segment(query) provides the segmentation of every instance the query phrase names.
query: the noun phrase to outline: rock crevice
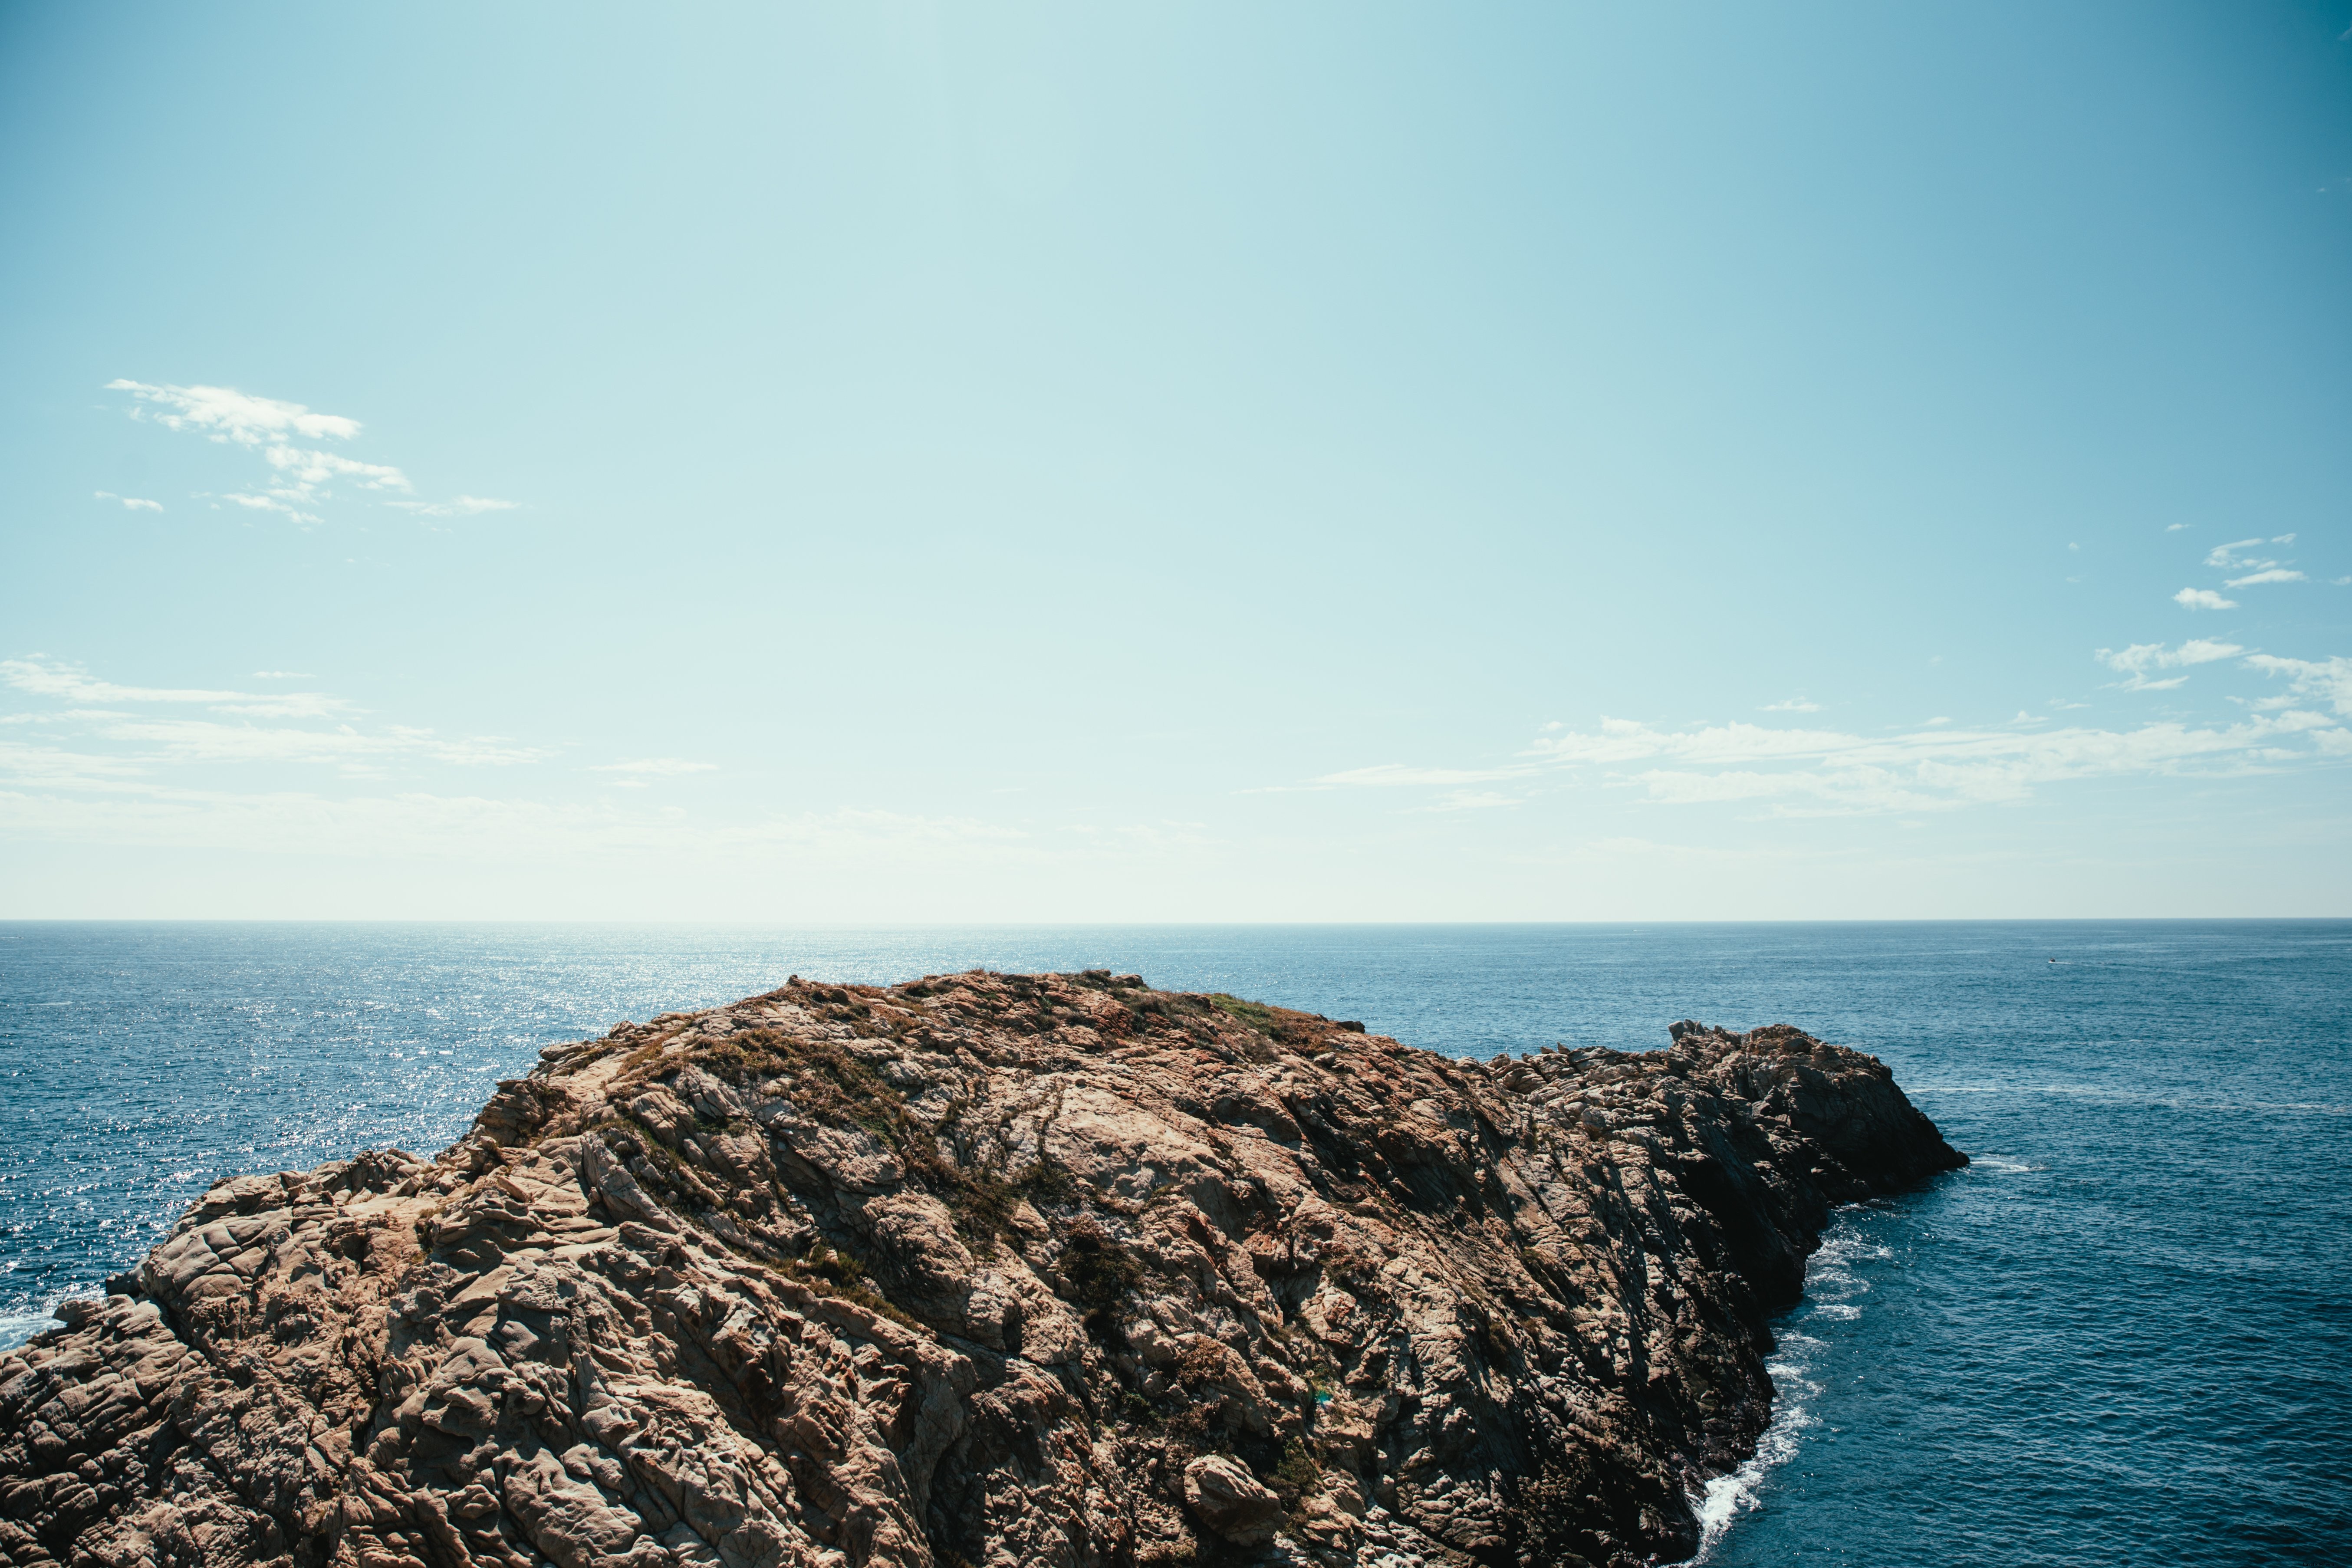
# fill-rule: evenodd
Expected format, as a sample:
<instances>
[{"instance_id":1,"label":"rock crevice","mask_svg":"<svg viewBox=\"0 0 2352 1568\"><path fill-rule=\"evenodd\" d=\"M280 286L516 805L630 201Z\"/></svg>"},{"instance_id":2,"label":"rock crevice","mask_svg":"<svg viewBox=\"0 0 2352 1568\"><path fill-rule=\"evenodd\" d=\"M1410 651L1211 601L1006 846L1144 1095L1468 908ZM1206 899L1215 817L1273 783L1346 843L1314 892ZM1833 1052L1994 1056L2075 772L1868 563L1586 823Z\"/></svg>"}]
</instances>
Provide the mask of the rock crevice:
<instances>
[{"instance_id":1,"label":"rock crevice","mask_svg":"<svg viewBox=\"0 0 2352 1568\"><path fill-rule=\"evenodd\" d=\"M138 1268L0 1363L0 1550L14 1566L221 1568L1079 1568L1299 1562L1347 1568L1641 1563L1685 1556L1697 1542L1693 1491L1749 1454L1769 1415L1769 1313L1795 1298L1830 1210L1963 1163L1876 1060L1780 1026L1741 1035L1683 1022L1660 1052L1566 1051L1458 1062L1321 1016L1087 974L940 976L892 988L805 984L548 1049L530 1076L502 1084L466 1139L431 1162L391 1151L214 1186Z\"/></svg>"}]
</instances>

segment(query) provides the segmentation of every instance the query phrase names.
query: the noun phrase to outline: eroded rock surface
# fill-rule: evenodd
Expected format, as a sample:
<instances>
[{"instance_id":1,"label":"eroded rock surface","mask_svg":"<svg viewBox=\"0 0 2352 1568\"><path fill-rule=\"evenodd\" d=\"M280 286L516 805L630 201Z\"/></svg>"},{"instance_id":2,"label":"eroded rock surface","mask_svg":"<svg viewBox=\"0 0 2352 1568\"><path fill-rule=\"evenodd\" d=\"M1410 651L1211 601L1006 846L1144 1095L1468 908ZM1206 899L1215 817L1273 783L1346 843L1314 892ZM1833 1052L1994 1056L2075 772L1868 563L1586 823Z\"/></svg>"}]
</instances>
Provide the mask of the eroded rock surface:
<instances>
[{"instance_id":1,"label":"eroded rock surface","mask_svg":"<svg viewBox=\"0 0 2352 1568\"><path fill-rule=\"evenodd\" d=\"M807 984L550 1049L530 1077L503 1084L467 1139L431 1163L392 1151L215 1185L137 1270L0 1363L0 1548L14 1565L317 1568L1079 1568L1140 1563L1623 1564L1683 1556L1696 1542L1691 1490L1748 1455L1769 1417L1766 1312L1792 1298L1830 1209L1963 1163L1873 1059L1777 1026L1742 1035L1677 1024L1671 1049L1454 1061L1316 1016L1088 974L940 976L890 989Z\"/></svg>"}]
</instances>

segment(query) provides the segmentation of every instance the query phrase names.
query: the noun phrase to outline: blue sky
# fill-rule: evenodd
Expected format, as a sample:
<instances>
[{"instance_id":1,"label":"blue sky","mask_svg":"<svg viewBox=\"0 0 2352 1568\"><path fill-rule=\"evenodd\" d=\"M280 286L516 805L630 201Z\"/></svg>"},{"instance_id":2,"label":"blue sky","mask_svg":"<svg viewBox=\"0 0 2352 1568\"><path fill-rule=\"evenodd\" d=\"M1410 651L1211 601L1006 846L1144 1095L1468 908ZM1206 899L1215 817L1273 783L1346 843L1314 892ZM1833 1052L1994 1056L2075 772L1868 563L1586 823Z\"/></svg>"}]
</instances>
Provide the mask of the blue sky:
<instances>
[{"instance_id":1,"label":"blue sky","mask_svg":"<svg viewBox=\"0 0 2352 1568\"><path fill-rule=\"evenodd\" d=\"M833 921L1449 920L2352 914L2352 3L2305 5L944 7L8 7L0 42L0 916L296 916Z\"/></svg>"}]
</instances>

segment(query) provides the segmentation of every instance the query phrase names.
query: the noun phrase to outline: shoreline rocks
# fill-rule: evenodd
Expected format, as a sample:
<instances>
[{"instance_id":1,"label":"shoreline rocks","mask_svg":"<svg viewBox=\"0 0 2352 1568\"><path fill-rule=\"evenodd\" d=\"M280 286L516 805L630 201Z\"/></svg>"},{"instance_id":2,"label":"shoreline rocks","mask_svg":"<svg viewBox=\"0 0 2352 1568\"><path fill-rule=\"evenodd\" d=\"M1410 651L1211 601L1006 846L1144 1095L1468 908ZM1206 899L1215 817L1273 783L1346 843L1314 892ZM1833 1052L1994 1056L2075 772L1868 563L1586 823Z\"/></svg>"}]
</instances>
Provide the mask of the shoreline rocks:
<instances>
[{"instance_id":1,"label":"shoreline rocks","mask_svg":"<svg viewBox=\"0 0 2352 1568\"><path fill-rule=\"evenodd\" d=\"M1102 971L1073 975L950 974L888 988L808 984L547 1049L531 1075L502 1084L467 1137L431 1162L392 1151L216 1184L139 1268L0 1363L0 1550L13 1565L337 1568L1068 1568L1288 1563L1358 1568L1642 1563L1686 1556L1698 1542L1692 1492L1748 1455L1769 1417L1769 1313L1793 1300L1831 1210L1964 1163L1875 1060L1780 1026L1742 1034L1677 1023L1664 1051L1555 1050L1488 1063L1454 1060L1316 1016L1224 997L1167 993Z\"/></svg>"}]
</instances>

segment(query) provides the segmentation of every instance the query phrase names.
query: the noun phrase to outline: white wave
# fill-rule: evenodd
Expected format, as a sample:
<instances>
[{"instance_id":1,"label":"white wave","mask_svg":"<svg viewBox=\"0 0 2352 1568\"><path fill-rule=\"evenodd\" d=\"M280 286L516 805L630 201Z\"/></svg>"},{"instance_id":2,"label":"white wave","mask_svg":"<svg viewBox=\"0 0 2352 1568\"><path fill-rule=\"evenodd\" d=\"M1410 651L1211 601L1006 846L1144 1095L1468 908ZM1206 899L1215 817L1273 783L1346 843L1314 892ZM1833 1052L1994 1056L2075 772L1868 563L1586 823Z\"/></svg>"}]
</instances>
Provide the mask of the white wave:
<instances>
[{"instance_id":1,"label":"white wave","mask_svg":"<svg viewBox=\"0 0 2352 1568\"><path fill-rule=\"evenodd\" d=\"M2047 1170L2046 1166L2033 1164L1997 1155L1981 1154L1971 1157L1970 1169L1997 1173L2018 1173Z\"/></svg>"},{"instance_id":2,"label":"white wave","mask_svg":"<svg viewBox=\"0 0 2352 1568\"><path fill-rule=\"evenodd\" d=\"M1752 1456L1730 1473L1707 1479L1689 1500L1702 1530L1699 1549L1681 1568L1706 1564L1739 1516L1760 1507L1759 1490L1769 1473L1797 1454L1803 1430L1819 1423L1809 1404L1824 1391L1822 1384L1811 1376L1815 1356L1830 1347L1831 1341L1791 1325L1777 1335L1777 1350L1766 1367L1776 1386L1772 1416ZM1865 1239L1846 1219L1834 1225L1807 1267L1805 1321L1816 1323L1852 1321L1862 1316L1862 1308L1833 1298L1869 1292L1870 1283L1846 1269L1850 1263L1892 1259L1892 1248Z\"/></svg>"},{"instance_id":3,"label":"white wave","mask_svg":"<svg viewBox=\"0 0 2352 1568\"><path fill-rule=\"evenodd\" d=\"M58 1326L50 1307L45 1307L36 1311L0 1313L0 1351L15 1350L34 1333Z\"/></svg>"},{"instance_id":4,"label":"white wave","mask_svg":"<svg viewBox=\"0 0 2352 1568\"><path fill-rule=\"evenodd\" d=\"M1692 1500L1703 1533L1697 1552L1686 1562L1691 1567L1707 1563L1738 1516L1759 1507L1757 1490L1769 1472L1796 1455L1800 1432L1816 1423L1802 1402L1784 1395L1754 1454L1730 1474L1711 1479ZM1818 1392L1817 1387L1808 1386L1808 1392Z\"/></svg>"}]
</instances>

